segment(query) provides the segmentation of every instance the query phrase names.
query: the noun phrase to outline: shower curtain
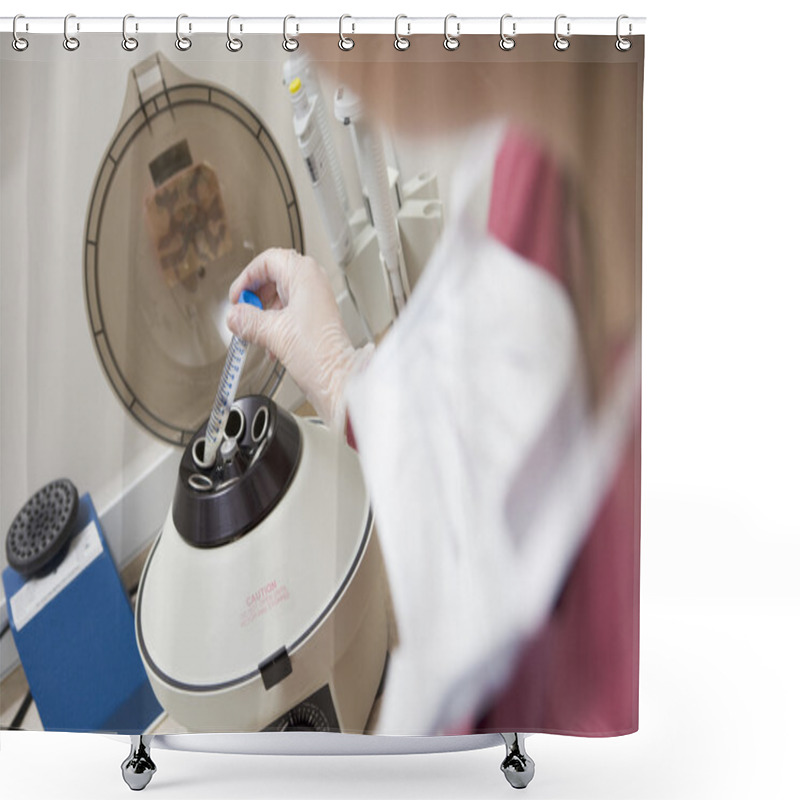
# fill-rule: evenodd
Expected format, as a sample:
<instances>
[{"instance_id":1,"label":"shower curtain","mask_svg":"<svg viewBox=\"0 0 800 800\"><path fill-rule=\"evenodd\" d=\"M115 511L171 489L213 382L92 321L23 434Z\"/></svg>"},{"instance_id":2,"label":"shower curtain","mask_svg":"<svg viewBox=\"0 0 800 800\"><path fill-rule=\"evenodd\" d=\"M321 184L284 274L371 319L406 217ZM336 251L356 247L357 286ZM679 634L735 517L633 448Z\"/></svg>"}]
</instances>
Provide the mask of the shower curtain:
<instances>
[{"instance_id":1,"label":"shower curtain","mask_svg":"<svg viewBox=\"0 0 800 800\"><path fill-rule=\"evenodd\" d=\"M376 35L245 35L234 26L230 36L188 34L111 34L31 35L24 50L4 36L0 49L0 369L0 522L3 582L0 719L9 728L140 733L308 730L414 735L518 731L594 736L624 735L638 728L641 216L643 36L624 49L610 36L573 36L564 48L550 35L521 36L501 47L497 35L403 37ZM197 450L229 366L231 285L249 264L257 264L246 281L267 311L250 310L242 337L251 342L216 461L206 468ZM294 328L279 343L275 315ZM329 353L331 331L348 338Z\"/></svg>"}]
</instances>

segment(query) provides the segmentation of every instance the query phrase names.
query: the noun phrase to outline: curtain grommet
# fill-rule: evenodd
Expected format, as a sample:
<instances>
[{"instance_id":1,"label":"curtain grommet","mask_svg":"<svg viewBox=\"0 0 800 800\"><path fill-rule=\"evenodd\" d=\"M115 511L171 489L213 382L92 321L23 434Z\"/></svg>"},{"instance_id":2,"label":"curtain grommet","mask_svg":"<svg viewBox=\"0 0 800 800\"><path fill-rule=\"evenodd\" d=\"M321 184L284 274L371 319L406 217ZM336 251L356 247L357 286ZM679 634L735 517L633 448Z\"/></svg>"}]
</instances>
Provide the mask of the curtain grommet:
<instances>
[{"instance_id":1,"label":"curtain grommet","mask_svg":"<svg viewBox=\"0 0 800 800\"><path fill-rule=\"evenodd\" d=\"M455 14L447 14L444 20L444 37L443 44L444 48L451 52L456 50L460 45L460 41L458 37L460 36L460 22ZM455 35L450 34L448 29L449 21L452 19L456 19L456 31Z\"/></svg>"},{"instance_id":2,"label":"curtain grommet","mask_svg":"<svg viewBox=\"0 0 800 800\"><path fill-rule=\"evenodd\" d=\"M411 43L409 37L411 32L410 29L410 23L406 23L408 29L406 37L402 37L399 33L399 23L401 19L408 19L406 15L402 14L395 17L395 38L394 45L395 49L402 52L408 49Z\"/></svg>"},{"instance_id":3,"label":"curtain grommet","mask_svg":"<svg viewBox=\"0 0 800 800\"><path fill-rule=\"evenodd\" d=\"M355 41L349 37L345 37L343 31L343 24L346 19L352 19L352 16L348 14L343 14L339 20L339 41L338 46L343 51L349 51L353 49L355 45ZM355 25L353 22L351 34L355 31Z\"/></svg>"},{"instance_id":4,"label":"curtain grommet","mask_svg":"<svg viewBox=\"0 0 800 800\"><path fill-rule=\"evenodd\" d=\"M191 39L181 33L180 26L181 20L188 18L188 14L179 14L176 19L176 36L175 47L182 52L189 50L192 45ZM189 23L189 30L191 33L191 23Z\"/></svg>"},{"instance_id":5,"label":"curtain grommet","mask_svg":"<svg viewBox=\"0 0 800 800\"><path fill-rule=\"evenodd\" d=\"M70 13L65 16L64 21L64 36L63 47L70 52L74 52L80 46L80 42L78 38L69 34L68 27L69 20L76 18L75 14ZM79 31L79 23L76 23L76 30Z\"/></svg>"},{"instance_id":6,"label":"curtain grommet","mask_svg":"<svg viewBox=\"0 0 800 800\"><path fill-rule=\"evenodd\" d=\"M290 52L296 51L299 47L299 40L295 37L299 32L299 24L296 22L296 33L294 38L288 34L288 26L289 20L296 20L296 17L292 15L288 15L284 17L283 26L283 39L282 46L285 51Z\"/></svg>"},{"instance_id":7,"label":"curtain grommet","mask_svg":"<svg viewBox=\"0 0 800 800\"><path fill-rule=\"evenodd\" d=\"M128 35L127 30L127 23L129 19L134 19L134 15L130 14L126 14L123 18L122 27L122 40L121 44L122 48L128 52L132 52L138 48L139 43L137 38ZM136 24L134 29L138 31L138 24Z\"/></svg>"},{"instance_id":8,"label":"curtain grommet","mask_svg":"<svg viewBox=\"0 0 800 800\"><path fill-rule=\"evenodd\" d=\"M629 19L628 15L621 15L617 17L616 26L616 36L617 40L615 44L616 49L621 52L627 52L632 46L632 42L628 39L623 37L620 32L622 20ZM629 21L628 26L628 35L630 36L632 32L632 25Z\"/></svg>"},{"instance_id":9,"label":"curtain grommet","mask_svg":"<svg viewBox=\"0 0 800 800\"><path fill-rule=\"evenodd\" d=\"M503 14L500 19L500 34L499 47L505 51L511 51L515 46L516 42L513 37L516 35L516 25L511 14ZM504 27L506 19L512 19L512 31L510 35L505 33Z\"/></svg>"},{"instance_id":10,"label":"curtain grommet","mask_svg":"<svg viewBox=\"0 0 800 800\"><path fill-rule=\"evenodd\" d=\"M554 48L561 52L565 51L570 45L570 41L559 33L559 21L562 19L567 19L567 15L563 14L560 14L555 17L554 26L554 34L555 38L554 43ZM570 36L571 32L571 25L568 20L566 27L566 37Z\"/></svg>"},{"instance_id":11,"label":"curtain grommet","mask_svg":"<svg viewBox=\"0 0 800 800\"><path fill-rule=\"evenodd\" d=\"M236 15L229 15L227 23L227 36L226 47L229 51L234 53L238 52L242 49L243 45L242 39L233 36L231 32L231 22L236 19L240 18ZM240 27L240 33L241 31L241 25Z\"/></svg>"},{"instance_id":12,"label":"curtain grommet","mask_svg":"<svg viewBox=\"0 0 800 800\"><path fill-rule=\"evenodd\" d=\"M12 46L15 51L19 52L23 52L28 48L29 44L28 40L20 36L17 30L17 24L19 19L25 19L25 15L19 14L14 16L12 26ZM26 24L26 31L27 29L27 22Z\"/></svg>"}]
</instances>

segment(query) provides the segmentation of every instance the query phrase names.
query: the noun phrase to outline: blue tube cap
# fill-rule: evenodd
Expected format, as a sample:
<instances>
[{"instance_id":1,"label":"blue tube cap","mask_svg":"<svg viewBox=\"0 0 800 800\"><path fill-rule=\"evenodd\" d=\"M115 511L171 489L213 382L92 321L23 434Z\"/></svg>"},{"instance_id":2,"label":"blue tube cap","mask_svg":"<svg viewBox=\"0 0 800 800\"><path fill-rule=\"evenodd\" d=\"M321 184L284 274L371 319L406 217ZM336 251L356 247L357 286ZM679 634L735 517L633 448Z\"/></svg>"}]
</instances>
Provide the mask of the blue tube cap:
<instances>
[{"instance_id":1,"label":"blue tube cap","mask_svg":"<svg viewBox=\"0 0 800 800\"><path fill-rule=\"evenodd\" d=\"M258 296L254 293L248 290L244 290L239 297L238 303L246 303L256 307L259 309L263 310L263 306Z\"/></svg>"}]
</instances>

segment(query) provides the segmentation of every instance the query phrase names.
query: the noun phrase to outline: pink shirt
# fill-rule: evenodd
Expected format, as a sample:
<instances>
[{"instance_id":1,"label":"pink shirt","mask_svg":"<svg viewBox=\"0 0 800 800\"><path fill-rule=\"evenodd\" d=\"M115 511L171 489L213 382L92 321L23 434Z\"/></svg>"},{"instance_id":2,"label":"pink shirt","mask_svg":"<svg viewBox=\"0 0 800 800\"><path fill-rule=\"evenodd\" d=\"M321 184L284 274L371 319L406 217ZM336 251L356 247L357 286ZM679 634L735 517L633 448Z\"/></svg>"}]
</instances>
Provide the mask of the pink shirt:
<instances>
[{"instance_id":1,"label":"pink shirt","mask_svg":"<svg viewBox=\"0 0 800 800\"><path fill-rule=\"evenodd\" d=\"M489 710L471 725L474 732L545 732L589 736L614 736L638 730L640 465L640 415L636 413L615 479L602 503L546 624L524 647L511 680ZM556 164L540 146L523 132L510 129L496 160L489 217L489 233L512 250L563 282L567 271L567 238L577 230L566 199L566 183Z\"/></svg>"}]
</instances>

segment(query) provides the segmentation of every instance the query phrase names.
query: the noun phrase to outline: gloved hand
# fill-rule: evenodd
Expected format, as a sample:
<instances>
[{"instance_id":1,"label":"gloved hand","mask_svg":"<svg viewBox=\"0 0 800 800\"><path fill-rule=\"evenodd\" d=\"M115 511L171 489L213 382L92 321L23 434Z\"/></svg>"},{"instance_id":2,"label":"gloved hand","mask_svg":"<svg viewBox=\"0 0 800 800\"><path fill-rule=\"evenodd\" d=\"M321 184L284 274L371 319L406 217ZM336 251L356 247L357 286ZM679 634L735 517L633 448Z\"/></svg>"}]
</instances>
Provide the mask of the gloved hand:
<instances>
[{"instance_id":1,"label":"gloved hand","mask_svg":"<svg viewBox=\"0 0 800 800\"><path fill-rule=\"evenodd\" d=\"M258 344L280 360L330 429L338 432L344 428L345 415L344 390L348 377L366 366L374 349L372 343L356 350L348 337L327 275L313 258L301 255L293 250L273 248L265 251L253 259L231 286L229 296L232 306L227 317L228 328L236 335L249 342ZM245 303L238 304L239 295L246 289L255 292L263 302L263 311Z\"/></svg>"}]
</instances>

